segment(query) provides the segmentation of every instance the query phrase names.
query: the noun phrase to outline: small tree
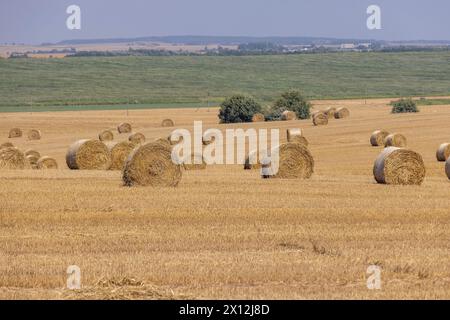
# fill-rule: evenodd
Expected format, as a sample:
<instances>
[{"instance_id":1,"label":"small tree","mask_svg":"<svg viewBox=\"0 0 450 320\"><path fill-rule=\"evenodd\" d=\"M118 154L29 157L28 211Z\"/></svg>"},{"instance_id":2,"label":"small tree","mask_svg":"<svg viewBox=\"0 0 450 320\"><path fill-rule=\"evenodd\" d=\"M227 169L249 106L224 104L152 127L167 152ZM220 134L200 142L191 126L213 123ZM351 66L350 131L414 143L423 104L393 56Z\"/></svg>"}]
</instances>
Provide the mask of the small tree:
<instances>
[{"instance_id":1,"label":"small tree","mask_svg":"<svg viewBox=\"0 0 450 320\"><path fill-rule=\"evenodd\" d=\"M282 113L287 110L292 111L296 113L298 119L306 119L310 118L310 108L313 106L301 95L300 91L294 90L290 90L283 93L280 98L276 101L270 110L267 116L268 120L276 120L280 119Z\"/></svg>"},{"instance_id":2,"label":"small tree","mask_svg":"<svg viewBox=\"0 0 450 320\"><path fill-rule=\"evenodd\" d=\"M235 95L230 97L223 101L220 107L219 118L222 123L230 123L251 122L252 118L255 113L260 113L262 109L260 104L250 97L243 95Z\"/></svg>"},{"instance_id":3,"label":"small tree","mask_svg":"<svg viewBox=\"0 0 450 320\"><path fill-rule=\"evenodd\" d=\"M402 99L397 101L393 103L392 113L412 113L419 112L419 110L417 107L416 102L410 98L406 99Z\"/></svg>"}]
</instances>

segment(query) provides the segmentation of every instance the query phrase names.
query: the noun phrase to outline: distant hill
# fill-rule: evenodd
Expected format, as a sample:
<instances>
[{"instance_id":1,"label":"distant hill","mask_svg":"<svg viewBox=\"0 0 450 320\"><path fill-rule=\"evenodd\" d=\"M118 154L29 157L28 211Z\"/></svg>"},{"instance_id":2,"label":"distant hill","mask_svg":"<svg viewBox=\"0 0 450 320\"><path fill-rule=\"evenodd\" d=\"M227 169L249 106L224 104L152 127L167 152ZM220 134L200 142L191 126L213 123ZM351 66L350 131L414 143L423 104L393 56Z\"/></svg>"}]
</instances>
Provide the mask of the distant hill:
<instances>
[{"instance_id":1,"label":"distant hill","mask_svg":"<svg viewBox=\"0 0 450 320\"><path fill-rule=\"evenodd\" d=\"M268 42L279 45L335 45L343 43L359 43L364 42L379 43L383 43L383 41L370 40L366 39L344 39L321 37L256 37L234 36L151 36L147 37L127 38L93 39L79 39L65 40L56 44L59 45L69 45L92 44L122 43L143 42L159 42L176 44L195 45L219 44L224 45L236 45L248 43L263 42Z\"/></svg>"}]
</instances>

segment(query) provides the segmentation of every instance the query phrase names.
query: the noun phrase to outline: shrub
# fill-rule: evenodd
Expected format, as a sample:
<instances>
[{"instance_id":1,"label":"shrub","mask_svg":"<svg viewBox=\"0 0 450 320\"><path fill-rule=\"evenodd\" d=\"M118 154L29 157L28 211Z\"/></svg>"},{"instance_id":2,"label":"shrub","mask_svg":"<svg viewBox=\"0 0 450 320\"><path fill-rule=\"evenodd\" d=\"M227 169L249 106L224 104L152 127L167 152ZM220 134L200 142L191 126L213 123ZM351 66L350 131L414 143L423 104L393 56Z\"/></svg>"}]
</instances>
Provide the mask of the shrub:
<instances>
[{"instance_id":1,"label":"shrub","mask_svg":"<svg viewBox=\"0 0 450 320\"><path fill-rule=\"evenodd\" d=\"M416 103L413 100L409 98L410 99L402 99L397 101L393 103L392 113L410 113L419 112L419 108L418 110Z\"/></svg>"},{"instance_id":2,"label":"shrub","mask_svg":"<svg viewBox=\"0 0 450 320\"><path fill-rule=\"evenodd\" d=\"M296 113L298 119L310 119L310 109L312 106L302 95L299 91L294 90L290 90L283 93L280 98L276 101L270 110L267 116L267 120L279 120L283 112L287 110L292 111Z\"/></svg>"},{"instance_id":3,"label":"shrub","mask_svg":"<svg viewBox=\"0 0 450 320\"><path fill-rule=\"evenodd\" d=\"M252 118L255 113L261 113L261 105L252 98L244 95L235 95L230 97L223 101L220 107L219 119L220 119L222 123L230 123L251 122Z\"/></svg>"}]
</instances>

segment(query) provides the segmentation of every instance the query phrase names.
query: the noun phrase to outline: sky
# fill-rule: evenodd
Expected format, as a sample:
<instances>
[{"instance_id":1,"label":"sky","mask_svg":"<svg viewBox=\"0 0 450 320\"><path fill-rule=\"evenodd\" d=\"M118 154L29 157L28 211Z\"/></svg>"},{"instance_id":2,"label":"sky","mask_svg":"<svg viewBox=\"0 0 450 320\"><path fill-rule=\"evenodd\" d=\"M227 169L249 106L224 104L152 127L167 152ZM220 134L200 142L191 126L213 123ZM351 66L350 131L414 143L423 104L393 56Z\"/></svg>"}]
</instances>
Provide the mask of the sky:
<instances>
[{"instance_id":1,"label":"sky","mask_svg":"<svg viewBox=\"0 0 450 320\"><path fill-rule=\"evenodd\" d=\"M244 36L301 36L393 40L450 40L450 1L444 0L419 1L415 0L125 0L0 0L0 43L18 43L37 44L72 39L87 39L177 35ZM366 25L368 5L377 4L381 9L381 30L369 30ZM81 30L67 30L66 21L69 16L66 12L68 5L78 5L81 9Z\"/></svg>"}]
</instances>

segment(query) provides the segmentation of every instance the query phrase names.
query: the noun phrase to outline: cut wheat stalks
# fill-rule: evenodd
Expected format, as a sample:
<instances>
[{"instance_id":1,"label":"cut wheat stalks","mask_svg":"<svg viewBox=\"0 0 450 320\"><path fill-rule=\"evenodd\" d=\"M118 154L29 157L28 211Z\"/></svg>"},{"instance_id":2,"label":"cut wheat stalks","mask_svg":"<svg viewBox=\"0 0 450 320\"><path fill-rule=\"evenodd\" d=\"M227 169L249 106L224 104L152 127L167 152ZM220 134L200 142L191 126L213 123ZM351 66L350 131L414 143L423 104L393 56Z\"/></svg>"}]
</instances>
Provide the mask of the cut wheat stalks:
<instances>
[{"instance_id":1,"label":"cut wheat stalks","mask_svg":"<svg viewBox=\"0 0 450 320\"><path fill-rule=\"evenodd\" d=\"M131 142L127 141L117 142L119 143L111 142L107 142L106 145L111 155L111 165L109 170L123 170L126 161L131 152L135 149L136 145Z\"/></svg>"},{"instance_id":2,"label":"cut wheat stalks","mask_svg":"<svg viewBox=\"0 0 450 320\"><path fill-rule=\"evenodd\" d=\"M28 161L27 160L24 154L18 149L14 147L6 147L8 148L4 148L0 149L0 170L2 169L9 170L24 169L28 167L29 167Z\"/></svg>"},{"instance_id":3,"label":"cut wheat stalks","mask_svg":"<svg viewBox=\"0 0 450 320\"><path fill-rule=\"evenodd\" d=\"M196 153L192 153L192 154L188 156L183 159L183 168L186 170L205 170L207 165L204 159L202 154Z\"/></svg>"},{"instance_id":4,"label":"cut wheat stalks","mask_svg":"<svg viewBox=\"0 0 450 320\"><path fill-rule=\"evenodd\" d=\"M328 124L328 116L323 112L318 112L313 115L313 123L315 126L326 125Z\"/></svg>"},{"instance_id":5,"label":"cut wheat stalks","mask_svg":"<svg viewBox=\"0 0 450 320\"><path fill-rule=\"evenodd\" d=\"M339 119L346 118L350 116L350 111L346 108L342 107L337 109L334 114L335 119Z\"/></svg>"},{"instance_id":6,"label":"cut wheat stalks","mask_svg":"<svg viewBox=\"0 0 450 320\"><path fill-rule=\"evenodd\" d=\"M56 160L53 158L46 156L42 156L37 162L37 168L41 170L52 169L58 169L58 165Z\"/></svg>"},{"instance_id":7,"label":"cut wheat stalks","mask_svg":"<svg viewBox=\"0 0 450 320\"><path fill-rule=\"evenodd\" d=\"M406 137L401 134L394 133L387 136L384 142L385 147L394 147L403 148L407 146L407 141Z\"/></svg>"},{"instance_id":8,"label":"cut wheat stalks","mask_svg":"<svg viewBox=\"0 0 450 320\"><path fill-rule=\"evenodd\" d=\"M173 120L169 119L164 119L161 124L162 127L173 127L174 125L174 124Z\"/></svg>"},{"instance_id":9,"label":"cut wheat stalks","mask_svg":"<svg viewBox=\"0 0 450 320\"><path fill-rule=\"evenodd\" d=\"M137 185L146 186L159 186L174 187L178 185L182 178L181 161L177 160L176 163L172 160L172 153L171 148L166 145L159 143L149 143L134 150L127 159L123 172L123 180L125 186L133 186Z\"/></svg>"},{"instance_id":10,"label":"cut wheat stalks","mask_svg":"<svg viewBox=\"0 0 450 320\"><path fill-rule=\"evenodd\" d=\"M384 146L385 142L385 140L389 134L387 131L383 130L377 130L373 132L370 138L370 142L372 146Z\"/></svg>"},{"instance_id":11,"label":"cut wheat stalks","mask_svg":"<svg viewBox=\"0 0 450 320\"><path fill-rule=\"evenodd\" d=\"M110 141L114 140L114 135L112 131L110 130L105 130L99 134L99 140L102 141Z\"/></svg>"},{"instance_id":12,"label":"cut wheat stalks","mask_svg":"<svg viewBox=\"0 0 450 320\"><path fill-rule=\"evenodd\" d=\"M445 143L441 144L436 153L436 156L438 161L446 161L450 156L450 143Z\"/></svg>"},{"instance_id":13,"label":"cut wheat stalks","mask_svg":"<svg viewBox=\"0 0 450 320\"><path fill-rule=\"evenodd\" d=\"M329 119L334 118L336 112L336 108L332 107L329 107L325 109L324 112L328 117Z\"/></svg>"},{"instance_id":14,"label":"cut wheat stalks","mask_svg":"<svg viewBox=\"0 0 450 320\"><path fill-rule=\"evenodd\" d=\"M117 129L119 133L120 134L127 133L131 133L132 129L132 128L131 124L127 123L121 123L117 128Z\"/></svg>"},{"instance_id":15,"label":"cut wheat stalks","mask_svg":"<svg viewBox=\"0 0 450 320\"><path fill-rule=\"evenodd\" d=\"M40 131L35 129L30 129L32 130L29 130L27 134L28 140L40 140L41 138L41 133Z\"/></svg>"},{"instance_id":16,"label":"cut wheat stalks","mask_svg":"<svg viewBox=\"0 0 450 320\"><path fill-rule=\"evenodd\" d=\"M19 128L12 128L9 132L9 136L7 137L12 138L17 138L22 137L23 134L21 129Z\"/></svg>"},{"instance_id":17,"label":"cut wheat stalks","mask_svg":"<svg viewBox=\"0 0 450 320\"><path fill-rule=\"evenodd\" d=\"M264 114L260 113L255 113L252 118L252 122L263 122L265 121L265 117Z\"/></svg>"},{"instance_id":18,"label":"cut wheat stalks","mask_svg":"<svg viewBox=\"0 0 450 320\"><path fill-rule=\"evenodd\" d=\"M393 147L388 147L383 150L374 163L373 173L376 181L381 184L404 185L421 185L424 180L426 172L425 166L421 155L413 151L401 148Z\"/></svg>"},{"instance_id":19,"label":"cut wheat stalks","mask_svg":"<svg viewBox=\"0 0 450 320\"><path fill-rule=\"evenodd\" d=\"M286 110L287 111L284 111L281 115L281 120L286 121L296 120L296 114L295 112Z\"/></svg>"},{"instance_id":20,"label":"cut wheat stalks","mask_svg":"<svg viewBox=\"0 0 450 320\"><path fill-rule=\"evenodd\" d=\"M135 133L131 135L130 135L128 139L130 142L136 145L145 143L146 138L145 137L142 133Z\"/></svg>"},{"instance_id":21,"label":"cut wheat stalks","mask_svg":"<svg viewBox=\"0 0 450 320\"><path fill-rule=\"evenodd\" d=\"M86 139L84 140L79 140L72 144L68 150L66 157L66 162L68 167L73 170L108 170L111 164L111 155L106 145L102 142L97 140L92 140Z\"/></svg>"},{"instance_id":22,"label":"cut wheat stalks","mask_svg":"<svg viewBox=\"0 0 450 320\"><path fill-rule=\"evenodd\" d=\"M279 157L278 171L272 170L277 166L272 166L272 164L268 158L262 160L262 178L269 178L292 179L309 179L312 175L314 171L314 160L308 148L296 143L285 143L276 148L272 149L271 154L272 158L277 152Z\"/></svg>"}]
</instances>

